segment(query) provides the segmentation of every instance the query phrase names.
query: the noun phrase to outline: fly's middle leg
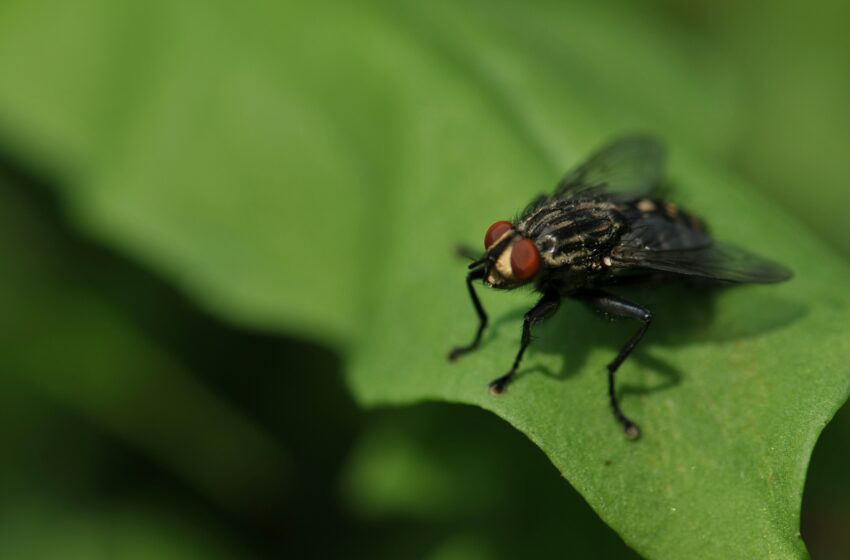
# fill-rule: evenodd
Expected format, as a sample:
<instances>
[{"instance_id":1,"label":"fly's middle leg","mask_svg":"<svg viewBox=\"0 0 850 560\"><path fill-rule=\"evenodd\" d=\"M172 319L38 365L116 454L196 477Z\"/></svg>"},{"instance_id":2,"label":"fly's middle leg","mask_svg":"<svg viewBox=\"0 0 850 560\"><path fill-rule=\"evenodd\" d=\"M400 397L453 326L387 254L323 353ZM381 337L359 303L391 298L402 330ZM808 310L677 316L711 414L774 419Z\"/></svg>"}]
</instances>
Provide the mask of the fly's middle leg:
<instances>
[{"instance_id":1,"label":"fly's middle leg","mask_svg":"<svg viewBox=\"0 0 850 560\"><path fill-rule=\"evenodd\" d=\"M524 318L521 342L520 347L513 364L508 373L492 381L489 386L491 392L495 394L501 394L512 380L515 376L524 353L531 341L531 329L533 325L549 317L556 312L560 305L561 296L556 292L549 292L544 294L535 306L525 314Z\"/></svg>"}]
</instances>

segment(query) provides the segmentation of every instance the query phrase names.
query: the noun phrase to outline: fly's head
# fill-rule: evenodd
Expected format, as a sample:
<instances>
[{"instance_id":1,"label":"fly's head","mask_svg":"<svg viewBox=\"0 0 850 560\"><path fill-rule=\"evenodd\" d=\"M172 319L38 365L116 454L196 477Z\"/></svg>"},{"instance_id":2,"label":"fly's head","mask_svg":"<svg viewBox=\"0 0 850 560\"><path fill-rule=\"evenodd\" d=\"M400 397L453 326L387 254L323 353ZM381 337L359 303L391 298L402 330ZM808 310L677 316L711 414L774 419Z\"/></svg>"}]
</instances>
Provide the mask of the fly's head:
<instances>
[{"instance_id":1,"label":"fly's head","mask_svg":"<svg viewBox=\"0 0 850 560\"><path fill-rule=\"evenodd\" d=\"M520 286L534 279L541 270L541 258L538 250L533 242L516 231L512 223L505 221L499 221L490 226L485 236L485 246L486 252L483 258L472 264L470 268L484 267L483 280L488 286L501 289L512 289Z\"/></svg>"}]
</instances>

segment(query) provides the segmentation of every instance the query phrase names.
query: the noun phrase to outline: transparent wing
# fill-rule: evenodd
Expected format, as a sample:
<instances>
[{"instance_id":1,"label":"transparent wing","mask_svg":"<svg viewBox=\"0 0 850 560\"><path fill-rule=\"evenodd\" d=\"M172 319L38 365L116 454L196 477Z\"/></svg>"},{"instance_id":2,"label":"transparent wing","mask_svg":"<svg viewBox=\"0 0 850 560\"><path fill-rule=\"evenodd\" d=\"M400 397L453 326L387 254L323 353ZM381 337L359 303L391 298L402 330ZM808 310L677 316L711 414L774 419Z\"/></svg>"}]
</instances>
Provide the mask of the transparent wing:
<instances>
[{"instance_id":1,"label":"transparent wing","mask_svg":"<svg viewBox=\"0 0 850 560\"><path fill-rule=\"evenodd\" d=\"M633 230L612 254L612 259L616 265L627 268L660 271L689 276L699 277L719 282L738 283L771 283L784 281L792 276L791 271L776 263L732 246L714 242L707 235L670 222L663 224L655 224Z\"/></svg>"},{"instance_id":2,"label":"transparent wing","mask_svg":"<svg viewBox=\"0 0 850 560\"><path fill-rule=\"evenodd\" d=\"M615 141L595 153L582 164L567 174L557 186L553 196L557 198L568 197L584 191L597 190L615 193L628 193L638 195L649 195L658 183L661 177L664 155L663 146L656 140L647 136L630 136Z\"/></svg>"}]
</instances>

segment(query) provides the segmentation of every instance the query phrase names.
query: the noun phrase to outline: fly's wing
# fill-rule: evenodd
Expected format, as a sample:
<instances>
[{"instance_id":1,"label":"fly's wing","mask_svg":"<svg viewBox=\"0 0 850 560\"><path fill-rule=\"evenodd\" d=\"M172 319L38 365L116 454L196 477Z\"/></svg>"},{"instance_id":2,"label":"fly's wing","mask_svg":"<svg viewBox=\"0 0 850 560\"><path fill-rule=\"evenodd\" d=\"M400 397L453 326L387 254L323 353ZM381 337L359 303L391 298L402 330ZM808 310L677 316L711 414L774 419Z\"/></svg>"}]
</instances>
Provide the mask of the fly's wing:
<instances>
[{"instance_id":1,"label":"fly's wing","mask_svg":"<svg viewBox=\"0 0 850 560\"><path fill-rule=\"evenodd\" d=\"M724 283L774 283L789 279L792 275L791 271L778 264L735 247L715 242L705 234L691 229L681 224L658 220L647 220L648 224L639 222L621 240L621 244L612 252L611 259L617 265L625 268L658 271L702 278Z\"/></svg>"},{"instance_id":2,"label":"fly's wing","mask_svg":"<svg viewBox=\"0 0 850 560\"><path fill-rule=\"evenodd\" d=\"M615 141L592 155L589 159L566 175L557 186L553 198L570 197L586 191L594 191L614 193L625 193L642 196L651 194L661 177L664 155L664 150L659 142L649 136L630 136Z\"/></svg>"}]
</instances>

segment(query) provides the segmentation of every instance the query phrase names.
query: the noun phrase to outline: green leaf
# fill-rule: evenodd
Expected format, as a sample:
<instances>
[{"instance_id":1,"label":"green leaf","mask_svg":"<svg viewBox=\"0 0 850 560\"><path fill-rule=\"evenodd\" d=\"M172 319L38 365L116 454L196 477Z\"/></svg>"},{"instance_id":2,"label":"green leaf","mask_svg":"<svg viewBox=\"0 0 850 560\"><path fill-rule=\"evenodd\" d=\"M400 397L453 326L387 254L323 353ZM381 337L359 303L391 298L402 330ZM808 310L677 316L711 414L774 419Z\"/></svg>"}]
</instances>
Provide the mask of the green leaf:
<instances>
[{"instance_id":1,"label":"green leaf","mask_svg":"<svg viewBox=\"0 0 850 560\"><path fill-rule=\"evenodd\" d=\"M0 277L0 304L10 319L0 323L0 365L5 412L12 416L5 419L26 425L36 422L36 432L51 432L38 424L38 412L22 419L15 414L29 392L42 396L27 405L28 412L47 401L86 419L104 432L136 448L224 508L241 511L262 495L264 500L282 494L292 467L278 443L236 408L216 394L118 308L85 271L100 265L102 274L108 267L54 230L21 193L23 185L12 186L0 176L0 261L13 264ZM34 432L29 439L18 424L9 435L0 430L0 441L11 445L25 439L31 446L38 438Z\"/></svg>"},{"instance_id":2,"label":"green leaf","mask_svg":"<svg viewBox=\"0 0 850 560\"><path fill-rule=\"evenodd\" d=\"M58 500L49 501L31 494L22 500L4 503L4 509L0 510L0 553L7 558L31 558L81 560L92 560L120 558L130 560L152 558L175 560L190 558L221 560L245 557L246 551L237 549L223 537L221 532L203 531L176 515L173 504L129 503L98 508L62 503Z\"/></svg>"},{"instance_id":3,"label":"green leaf","mask_svg":"<svg viewBox=\"0 0 850 560\"><path fill-rule=\"evenodd\" d=\"M410 167L408 153L421 157L419 131L454 137L456 148L431 154L463 172L441 187L459 197L454 204L472 205L476 198L455 188L468 180L483 180L480 169L500 160L503 166L537 170L529 186L549 184L580 133L598 127L587 111L639 128L661 123L712 151L724 144L725 96L710 62L696 64L707 78L698 82L684 77L693 64L683 53L659 40L653 28L634 28L592 7L568 11L545 5L533 13L507 4L474 4L460 12L449 3L428 8L377 2L356 5L310 4L231 6L201 2L153 2L145 7L97 0L27 2L18 0L0 5L0 141L16 154L44 166L60 178L80 227L162 269L212 309L242 323L279 328L347 344L357 336L378 292L389 230L393 227L392 200L430 170ZM549 67L559 67L555 87L534 88L531 73ZM518 195L509 181L525 175L521 172L493 186ZM624 52L594 30L631 45ZM43 17L70 9L87 17ZM548 24L553 18L563 20L564 33ZM500 44L510 31L515 33L514 44ZM522 17L528 25L515 29L516 17Z\"/></svg>"},{"instance_id":4,"label":"green leaf","mask_svg":"<svg viewBox=\"0 0 850 560\"><path fill-rule=\"evenodd\" d=\"M365 404L397 404L433 399L481 406L506 419L536 443L597 512L636 550L650 558L804 557L798 517L806 465L819 432L847 395L848 267L791 218L706 161L724 150L732 128L725 72L698 47L623 4L615 10L544 3L532 8L505 2L351 5L152 3L149 8L117 9L89 0L96 18L74 20L72 28L98 46L82 66L91 88L75 87L69 101L58 86L79 62L27 43L52 29L31 2L10 2L0 11L0 71L0 115L8 115L6 142L31 159L55 165L79 226L157 267L214 310L236 321L317 336L346 345L351 357L350 386ZM487 394L486 383L506 370L516 349L521 315L533 301L531 294L483 294L494 323L480 351L453 366L444 361L447 349L470 338L475 321L462 282L465 266L451 256L456 242L478 243L490 222L509 217L599 142L633 128L650 129L673 145L670 169L674 199L709 219L717 237L779 260L798 273L788 285L729 289L713 297L693 288L668 289L634 294L652 305L656 320L646 342L621 371L623 405L645 430L641 442L625 442L606 405L604 367L634 327L604 324L577 305L566 304L557 318L541 328L515 385L500 399ZM109 118L90 120L99 99L105 101ZM116 29L131 29L145 41L122 40Z\"/></svg>"},{"instance_id":5,"label":"green leaf","mask_svg":"<svg viewBox=\"0 0 850 560\"><path fill-rule=\"evenodd\" d=\"M438 557L456 549L494 560L520 557L541 558L556 557L562 554L566 542L573 557L619 559L637 557L595 515L578 493L566 485L548 461L531 442L491 414L476 408L430 404L381 411L370 416L370 420L355 447L345 470L342 489L349 508L365 520L376 522L402 519L412 523L420 543L423 535L430 535L432 554Z\"/></svg>"},{"instance_id":6,"label":"green leaf","mask_svg":"<svg viewBox=\"0 0 850 560\"><path fill-rule=\"evenodd\" d=\"M846 101L850 95L850 74L847 70L847 25L850 20L850 4L834 0L819 0L803 13L791 2L760 1L712 3L714 15L707 23L707 31L718 38L717 44L727 58L735 61L744 91L735 127L739 128L733 148L735 166L762 189L790 210L846 257L850 254L850 242L844 217L850 202L850 190L847 185L850 174L850 160L845 156L850 150L850 108ZM807 184L817 184L813 190L800 187Z\"/></svg>"}]
</instances>

